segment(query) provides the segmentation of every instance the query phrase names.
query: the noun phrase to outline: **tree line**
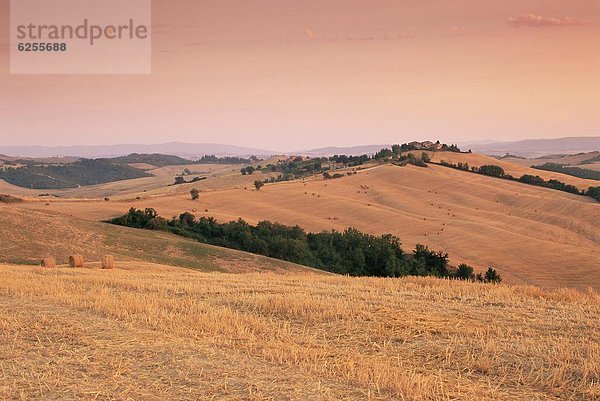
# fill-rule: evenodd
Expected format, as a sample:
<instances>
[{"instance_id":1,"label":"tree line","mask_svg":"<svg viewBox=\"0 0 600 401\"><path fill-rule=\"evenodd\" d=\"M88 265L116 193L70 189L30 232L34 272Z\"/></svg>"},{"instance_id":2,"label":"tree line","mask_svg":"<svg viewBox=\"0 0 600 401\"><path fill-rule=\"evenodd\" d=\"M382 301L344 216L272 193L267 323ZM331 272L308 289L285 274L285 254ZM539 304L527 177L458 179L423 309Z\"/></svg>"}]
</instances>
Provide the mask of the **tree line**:
<instances>
[{"instance_id":1,"label":"tree line","mask_svg":"<svg viewBox=\"0 0 600 401\"><path fill-rule=\"evenodd\" d=\"M242 219L225 223L219 223L212 217L202 217L198 219L188 211L170 220L160 217L154 209L138 210L132 207L125 215L108 221L108 223L135 228L166 231L204 243L249 252L295 263L335 273L356 276L398 277L409 275L443 277L496 283L501 281L500 275L491 267L485 275L475 275L471 267L462 263L458 270L451 268L448 263L448 254L434 251L423 245L417 245L415 250L409 255L404 252L399 238L389 234L378 236L363 233L352 227L341 232L333 230L316 233L308 233L299 226L289 226L264 220L253 226Z\"/></svg>"},{"instance_id":2,"label":"tree line","mask_svg":"<svg viewBox=\"0 0 600 401\"><path fill-rule=\"evenodd\" d=\"M591 187L587 190L581 190L577 187L573 185L565 183L555 179L545 180L541 177L528 174L522 176L518 178L506 173L502 167L496 165L470 166L466 163L460 162L456 164L448 162L442 160L439 164L443 166L493 177L515 181L530 185L543 187L579 195L588 196L600 201L600 187Z\"/></svg>"}]
</instances>

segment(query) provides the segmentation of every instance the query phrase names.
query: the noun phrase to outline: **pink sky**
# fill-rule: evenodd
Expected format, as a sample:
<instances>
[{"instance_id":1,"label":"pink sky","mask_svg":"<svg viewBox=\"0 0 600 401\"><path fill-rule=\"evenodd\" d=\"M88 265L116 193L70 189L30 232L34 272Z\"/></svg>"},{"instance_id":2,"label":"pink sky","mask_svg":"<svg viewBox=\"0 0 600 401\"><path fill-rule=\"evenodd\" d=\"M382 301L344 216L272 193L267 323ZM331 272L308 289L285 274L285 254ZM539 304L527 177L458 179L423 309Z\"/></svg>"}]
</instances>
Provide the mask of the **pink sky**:
<instances>
[{"instance_id":1,"label":"pink sky","mask_svg":"<svg viewBox=\"0 0 600 401\"><path fill-rule=\"evenodd\" d=\"M441 139L449 142L600 135L600 3L596 0L511 0L499 1L477 0L342 0L258 0L230 1L173 0L153 3L153 73L146 76L21 76L9 74L8 38L9 22L8 0L0 4L0 145L68 145L125 143L214 142L286 150L336 145L401 142L416 139Z\"/></svg>"}]
</instances>

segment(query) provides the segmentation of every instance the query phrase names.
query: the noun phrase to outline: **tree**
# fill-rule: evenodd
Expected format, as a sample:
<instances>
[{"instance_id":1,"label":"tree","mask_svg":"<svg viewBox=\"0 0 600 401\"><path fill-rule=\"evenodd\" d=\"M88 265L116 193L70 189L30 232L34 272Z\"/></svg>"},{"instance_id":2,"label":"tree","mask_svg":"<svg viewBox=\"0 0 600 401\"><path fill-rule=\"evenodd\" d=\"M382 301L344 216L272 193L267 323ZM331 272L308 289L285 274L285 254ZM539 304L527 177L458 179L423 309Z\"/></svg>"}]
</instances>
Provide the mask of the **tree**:
<instances>
[{"instance_id":1,"label":"tree","mask_svg":"<svg viewBox=\"0 0 600 401\"><path fill-rule=\"evenodd\" d=\"M384 159L388 159L392 157L393 156L393 152L388 148L384 148L382 149L374 155L374 159L377 160Z\"/></svg>"},{"instance_id":2,"label":"tree","mask_svg":"<svg viewBox=\"0 0 600 401\"><path fill-rule=\"evenodd\" d=\"M591 187L587 190L586 194L591 197L596 199L596 200L600 201L600 187Z\"/></svg>"},{"instance_id":3,"label":"tree","mask_svg":"<svg viewBox=\"0 0 600 401\"><path fill-rule=\"evenodd\" d=\"M177 176L175 179L174 185L184 184L185 182L185 180L183 176Z\"/></svg>"},{"instance_id":4,"label":"tree","mask_svg":"<svg viewBox=\"0 0 600 401\"><path fill-rule=\"evenodd\" d=\"M261 180L256 180L255 182L254 180L254 185L257 191L261 191L259 190L264 186L264 182L260 181Z\"/></svg>"},{"instance_id":5,"label":"tree","mask_svg":"<svg viewBox=\"0 0 600 401\"><path fill-rule=\"evenodd\" d=\"M190 191L191 198L192 200L196 200L199 199L199 190L195 188L192 188Z\"/></svg>"},{"instance_id":6,"label":"tree","mask_svg":"<svg viewBox=\"0 0 600 401\"><path fill-rule=\"evenodd\" d=\"M455 274L455 278L462 280L474 280L475 278L474 271L472 267L463 263L459 265Z\"/></svg>"},{"instance_id":7,"label":"tree","mask_svg":"<svg viewBox=\"0 0 600 401\"><path fill-rule=\"evenodd\" d=\"M246 175L247 173L246 168L243 168L240 170L242 175Z\"/></svg>"},{"instance_id":8,"label":"tree","mask_svg":"<svg viewBox=\"0 0 600 401\"><path fill-rule=\"evenodd\" d=\"M503 280L502 279L500 275L496 270L491 267L489 267L485 274L484 278L485 282L490 283L499 283Z\"/></svg>"}]
</instances>

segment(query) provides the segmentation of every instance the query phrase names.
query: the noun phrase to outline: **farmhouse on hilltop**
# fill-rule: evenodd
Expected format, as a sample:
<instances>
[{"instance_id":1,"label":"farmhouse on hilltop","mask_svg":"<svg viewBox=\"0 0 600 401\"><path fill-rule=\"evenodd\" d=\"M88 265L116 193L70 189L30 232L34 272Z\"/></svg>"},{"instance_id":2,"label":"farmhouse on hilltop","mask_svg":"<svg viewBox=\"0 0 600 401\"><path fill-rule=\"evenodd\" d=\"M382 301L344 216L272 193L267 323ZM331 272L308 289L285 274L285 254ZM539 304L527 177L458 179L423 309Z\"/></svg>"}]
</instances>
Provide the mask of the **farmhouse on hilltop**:
<instances>
[{"instance_id":1,"label":"farmhouse on hilltop","mask_svg":"<svg viewBox=\"0 0 600 401\"><path fill-rule=\"evenodd\" d=\"M420 142L418 141L415 141L408 143L408 145L415 148L415 149L422 150L440 150L444 147L443 146L440 142L440 141L435 142L427 141Z\"/></svg>"}]
</instances>

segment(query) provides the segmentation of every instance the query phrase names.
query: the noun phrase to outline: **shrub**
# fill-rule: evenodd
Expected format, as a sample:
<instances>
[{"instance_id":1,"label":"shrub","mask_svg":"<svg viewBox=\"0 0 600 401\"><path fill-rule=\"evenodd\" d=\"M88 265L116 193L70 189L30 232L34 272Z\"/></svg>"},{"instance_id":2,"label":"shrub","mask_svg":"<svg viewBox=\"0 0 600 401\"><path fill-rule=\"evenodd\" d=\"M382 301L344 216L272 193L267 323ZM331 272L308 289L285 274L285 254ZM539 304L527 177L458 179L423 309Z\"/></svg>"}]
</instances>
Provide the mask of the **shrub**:
<instances>
[{"instance_id":1,"label":"shrub","mask_svg":"<svg viewBox=\"0 0 600 401\"><path fill-rule=\"evenodd\" d=\"M500 275L494 268L490 267L489 267L484 276L484 282L489 283L499 283L503 280L502 279Z\"/></svg>"},{"instance_id":2,"label":"shrub","mask_svg":"<svg viewBox=\"0 0 600 401\"><path fill-rule=\"evenodd\" d=\"M458 266L458 267L454 277L461 280L475 280L474 269L470 266L463 263Z\"/></svg>"},{"instance_id":3,"label":"shrub","mask_svg":"<svg viewBox=\"0 0 600 401\"><path fill-rule=\"evenodd\" d=\"M587 190L586 195L591 197L599 201L600 203L600 187L591 187Z\"/></svg>"},{"instance_id":4,"label":"shrub","mask_svg":"<svg viewBox=\"0 0 600 401\"><path fill-rule=\"evenodd\" d=\"M190 195L192 200L196 200L199 199L199 190L195 188L192 188L190 191Z\"/></svg>"},{"instance_id":5,"label":"shrub","mask_svg":"<svg viewBox=\"0 0 600 401\"><path fill-rule=\"evenodd\" d=\"M502 167L495 165L484 165L480 167L479 166L478 173L486 175L501 178L505 176L505 172Z\"/></svg>"}]
</instances>

